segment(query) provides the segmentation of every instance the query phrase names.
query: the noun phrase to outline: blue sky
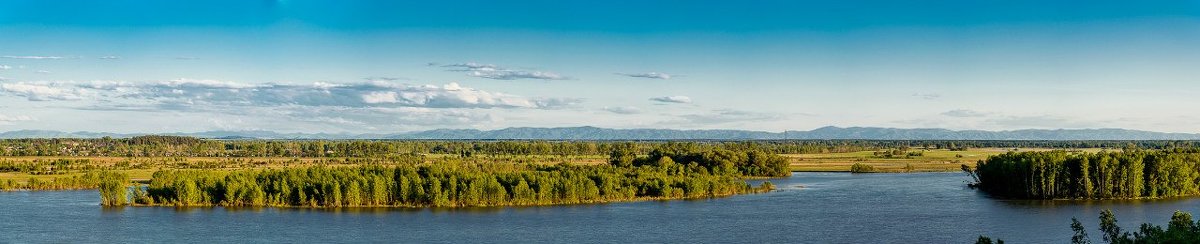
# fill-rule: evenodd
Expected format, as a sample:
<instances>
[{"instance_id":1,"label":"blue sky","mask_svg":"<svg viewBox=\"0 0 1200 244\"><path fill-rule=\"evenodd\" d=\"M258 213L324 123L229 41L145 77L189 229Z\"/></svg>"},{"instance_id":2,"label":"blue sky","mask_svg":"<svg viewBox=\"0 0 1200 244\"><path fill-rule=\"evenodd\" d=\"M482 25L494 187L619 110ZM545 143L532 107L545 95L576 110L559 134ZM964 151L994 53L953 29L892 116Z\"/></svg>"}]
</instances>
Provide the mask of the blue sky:
<instances>
[{"instance_id":1,"label":"blue sky","mask_svg":"<svg viewBox=\"0 0 1200 244\"><path fill-rule=\"evenodd\" d=\"M527 1L516 3L473 1L399 2L395 1L192 1L34 1L0 0L0 131L27 129L124 132L188 132L212 130L271 130L285 132L385 133L442 128L477 128L587 126L635 128L806 130L828 125L1001 130L1032 128L1121 128L1200 133L1200 79L1200 1L1098 1L1086 3L1044 1Z\"/></svg>"}]
</instances>

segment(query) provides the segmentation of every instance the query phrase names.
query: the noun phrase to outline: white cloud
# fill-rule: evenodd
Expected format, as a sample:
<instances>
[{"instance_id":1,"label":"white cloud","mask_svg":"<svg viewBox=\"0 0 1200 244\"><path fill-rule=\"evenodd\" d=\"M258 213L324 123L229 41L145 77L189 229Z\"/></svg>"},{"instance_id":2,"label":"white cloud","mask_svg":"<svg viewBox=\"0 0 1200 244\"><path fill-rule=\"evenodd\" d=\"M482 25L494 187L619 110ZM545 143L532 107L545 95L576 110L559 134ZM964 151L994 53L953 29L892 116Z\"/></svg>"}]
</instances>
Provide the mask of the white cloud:
<instances>
[{"instance_id":1,"label":"white cloud","mask_svg":"<svg viewBox=\"0 0 1200 244\"><path fill-rule=\"evenodd\" d=\"M630 106L628 107L604 107L603 110L614 113L619 114L638 114L642 112L643 111L639 108Z\"/></svg>"},{"instance_id":2,"label":"white cloud","mask_svg":"<svg viewBox=\"0 0 1200 244\"><path fill-rule=\"evenodd\" d=\"M0 56L0 57L4 58L15 59L65 59L68 57L54 56L20 56L10 55L6 55L4 56Z\"/></svg>"},{"instance_id":3,"label":"white cloud","mask_svg":"<svg viewBox=\"0 0 1200 244\"><path fill-rule=\"evenodd\" d=\"M673 76L669 74L656 72L649 72L647 73L616 73L619 75L630 77L638 78L661 79L665 80L673 78Z\"/></svg>"},{"instance_id":4,"label":"white cloud","mask_svg":"<svg viewBox=\"0 0 1200 244\"><path fill-rule=\"evenodd\" d=\"M977 111L965 109L956 109L941 113L941 115L953 117L963 117L961 118L970 117L983 117L988 115L988 113Z\"/></svg>"},{"instance_id":5,"label":"white cloud","mask_svg":"<svg viewBox=\"0 0 1200 244\"><path fill-rule=\"evenodd\" d=\"M364 80L371 81L393 81L406 80L410 80L409 78L399 77L398 77L377 76L373 77L365 77Z\"/></svg>"},{"instance_id":6,"label":"white cloud","mask_svg":"<svg viewBox=\"0 0 1200 244\"><path fill-rule=\"evenodd\" d=\"M531 79L554 80L568 80L571 78L553 72L510 69L491 64L482 64L470 62L466 63L441 65L441 67L449 68L448 71L459 72L463 72L469 76L491 79L502 80ZM438 65L432 63L429 65Z\"/></svg>"},{"instance_id":7,"label":"white cloud","mask_svg":"<svg viewBox=\"0 0 1200 244\"><path fill-rule=\"evenodd\" d=\"M80 89L73 87L59 87L59 84L40 84L20 82L18 83L12 83L0 84L0 91L14 95L24 97L31 101L71 100L79 100L83 98L85 92Z\"/></svg>"},{"instance_id":8,"label":"white cloud","mask_svg":"<svg viewBox=\"0 0 1200 244\"><path fill-rule=\"evenodd\" d=\"M103 59L110 60L120 59L120 57L118 56L101 56L103 57L99 57L99 59Z\"/></svg>"},{"instance_id":9,"label":"white cloud","mask_svg":"<svg viewBox=\"0 0 1200 244\"><path fill-rule=\"evenodd\" d=\"M181 78L158 83L161 85L169 87L192 88L204 88L227 89L233 89L252 88L257 86L255 85L247 84L229 81L208 80L198 79L191 79Z\"/></svg>"},{"instance_id":10,"label":"white cloud","mask_svg":"<svg viewBox=\"0 0 1200 244\"><path fill-rule=\"evenodd\" d=\"M493 64L482 64L471 62L466 63L450 64L440 65L440 67L448 68L447 71L463 72L476 71L492 71L507 70L505 69ZM437 65L432 63L431 63L431 65Z\"/></svg>"},{"instance_id":11,"label":"white cloud","mask_svg":"<svg viewBox=\"0 0 1200 244\"><path fill-rule=\"evenodd\" d=\"M568 78L556 73L537 71L517 71L505 70L503 71L471 71L467 73L470 76L492 79L503 80L528 79L559 80L566 80Z\"/></svg>"},{"instance_id":12,"label":"white cloud","mask_svg":"<svg viewBox=\"0 0 1200 244\"><path fill-rule=\"evenodd\" d=\"M650 98L649 100L658 102L667 103L691 103L692 99L690 97L679 95L675 95L677 96L672 96L658 97Z\"/></svg>"},{"instance_id":13,"label":"white cloud","mask_svg":"<svg viewBox=\"0 0 1200 244\"><path fill-rule=\"evenodd\" d=\"M534 100L536 105L541 108L545 108L550 109L560 108L572 106L582 103L585 99L577 98L560 98L537 98Z\"/></svg>"},{"instance_id":14,"label":"white cloud","mask_svg":"<svg viewBox=\"0 0 1200 244\"><path fill-rule=\"evenodd\" d=\"M36 70L35 73L42 74L48 74L52 73L52 72L44 70Z\"/></svg>"},{"instance_id":15,"label":"white cloud","mask_svg":"<svg viewBox=\"0 0 1200 244\"><path fill-rule=\"evenodd\" d=\"M342 83L321 82L310 84L257 84L210 80L177 79L168 81L152 82L99 81L83 82L0 83L0 96L10 96L51 103L60 108L74 109L76 114L94 114L134 116L150 116L155 123L130 121L135 124L154 125L146 128L126 127L135 130L176 130L180 128L239 129L269 128L278 131L353 131L358 133L374 131L390 132L421 129L484 126L496 123L506 117L529 113L582 114L580 110L559 110L580 103L582 99L527 97L477 89L454 83L435 85L411 85L380 82ZM62 100L82 100L82 102L58 103ZM111 117L116 120L142 117ZM181 116L190 120L174 119ZM158 127L158 123L170 127Z\"/></svg>"},{"instance_id":16,"label":"white cloud","mask_svg":"<svg viewBox=\"0 0 1200 244\"><path fill-rule=\"evenodd\" d=\"M12 67L7 65L0 65L0 70L7 70L12 69Z\"/></svg>"}]
</instances>

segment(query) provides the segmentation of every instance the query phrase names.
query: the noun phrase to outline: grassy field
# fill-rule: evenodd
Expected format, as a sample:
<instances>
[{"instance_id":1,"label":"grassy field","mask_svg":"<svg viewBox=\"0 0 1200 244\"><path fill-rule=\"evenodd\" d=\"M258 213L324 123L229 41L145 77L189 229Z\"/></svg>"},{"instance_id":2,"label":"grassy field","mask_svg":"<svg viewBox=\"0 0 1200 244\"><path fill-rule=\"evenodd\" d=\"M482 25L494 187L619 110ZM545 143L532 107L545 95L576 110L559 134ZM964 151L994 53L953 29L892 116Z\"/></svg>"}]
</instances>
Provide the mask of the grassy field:
<instances>
[{"instance_id":1,"label":"grassy field","mask_svg":"<svg viewBox=\"0 0 1200 244\"><path fill-rule=\"evenodd\" d=\"M843 153L802 154L788 154L782 155L790 159L790 167L792 171L803 172L849 172L852 165L860 163L872 166L879 172L936 172L957 171L961 170L961 165L966 164L973 167L977 161L985 159L989 156L1004 153L1015 149L1009 148L974 148L964 151L953 151L941 149L912 149L906 152L919 152L921 156L896 155L892 157L877 156L875 151L866 151ZM1023 151L1044 151L1052 149L1034 148L1021 148L1014 150ZM1083 149L1083 151L1095 152L1103 149Z\"/></svg>"}]
</instances>

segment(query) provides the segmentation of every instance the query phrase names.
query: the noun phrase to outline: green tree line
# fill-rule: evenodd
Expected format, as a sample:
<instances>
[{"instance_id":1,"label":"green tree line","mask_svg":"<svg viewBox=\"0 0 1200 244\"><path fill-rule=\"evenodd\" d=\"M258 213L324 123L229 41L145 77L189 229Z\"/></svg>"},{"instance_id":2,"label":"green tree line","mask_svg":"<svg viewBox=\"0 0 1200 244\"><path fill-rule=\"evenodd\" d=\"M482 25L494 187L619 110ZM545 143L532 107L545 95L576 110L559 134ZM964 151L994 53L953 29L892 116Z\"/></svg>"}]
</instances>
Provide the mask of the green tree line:
<instances>
[{"instance_id":1,"label":"green tree line","mask_svg":"<svg viewBox=\"0 0 1200 244\"><path fill-rule=\"evenodd\" d=\"M1117 152L1084 153L1059 151L1035 152L1013 152L992 156L978 163L974 170L964 167L967 172L978 180L973 185L990 194L1009 198L1042 199L1072 198L1077 199L1151 198L1200 195L1200 153L1194 150L1132 150Z\"/></svg>"},{"instance_id":2,"label":"green tree line","mask_svg":"<svg viewBox=\"0 0 1200 244\"><path fill-rule=\"evenodd\" d=\"M105 168L95 164L92 160L86 159L49 159L36 158L28 160L16 160L6 159L0 160L0 173L5 172L16 172L25 173L33 175L54 175L74 172L85 171L103 170Z\"/></svg>"},{"instance_id":3,"label":"green tree line","mask_svg":"<svg viewBox=\"0 0 1200 244\"><path fill-rule=\"evenodd\" d=\"M131 195L133 204L189 206L294 206L317 207L391 206L412 207L454 207L569 204L654 199L707 198L766 191L773 187L768 183L754 188L733 174L713 173L696 164L680 164L632 167L618 167L607 165L536 165L460 163L434 163L421 165L323 167L222 171L200 170L173 170L156 172L144 191L137 187Z\"/></svg>"}]
</instances>

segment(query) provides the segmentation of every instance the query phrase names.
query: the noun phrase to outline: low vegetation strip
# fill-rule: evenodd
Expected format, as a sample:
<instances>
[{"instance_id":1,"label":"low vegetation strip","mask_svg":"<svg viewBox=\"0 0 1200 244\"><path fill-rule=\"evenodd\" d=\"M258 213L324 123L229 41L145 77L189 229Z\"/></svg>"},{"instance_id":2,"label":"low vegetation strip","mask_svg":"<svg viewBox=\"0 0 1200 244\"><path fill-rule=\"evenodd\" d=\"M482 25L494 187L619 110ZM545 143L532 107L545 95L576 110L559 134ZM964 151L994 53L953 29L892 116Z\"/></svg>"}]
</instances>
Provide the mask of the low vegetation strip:
<instances>
[{"instance_id":1,"label":"low vegetation strip","mask_svg":"<svg viewBox=\"0 0 1200 244\"><path fill-rule=\"evenodd\" d=\"M1190 148L1166 150L1127 150L1120 152L1102 152L1094 153L1057 151L1008 153L992 156L978 163L974 170L964 166L963 170L976 179L973 185L992 195L1009 198L1034 199L1113 199L1156 198L1200 195L1200 150Z\"/></svg>"},{"instance_id":2,"label":"low vegetation strip","mask_svg":"<svg viewBox=\"0 0 1200 244\"><path fill-rule=\"evenodd\" d=\"M0 190L6 191L21 190L68 190L95 189L101 186L102 183L114 179L122 179L126 182L129 181L127 175L118 173L105 171L90 171L79 175L54 177L49 179L39 178L28 178L27 180L19 181L15 179L0 179Z\"/></svg>"}]
</instances>

